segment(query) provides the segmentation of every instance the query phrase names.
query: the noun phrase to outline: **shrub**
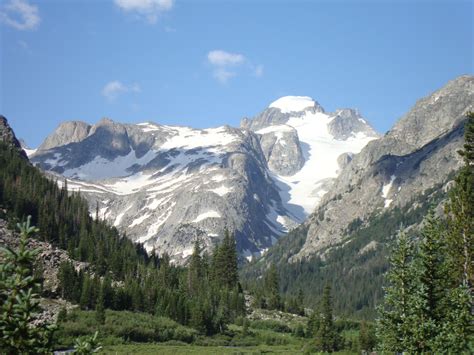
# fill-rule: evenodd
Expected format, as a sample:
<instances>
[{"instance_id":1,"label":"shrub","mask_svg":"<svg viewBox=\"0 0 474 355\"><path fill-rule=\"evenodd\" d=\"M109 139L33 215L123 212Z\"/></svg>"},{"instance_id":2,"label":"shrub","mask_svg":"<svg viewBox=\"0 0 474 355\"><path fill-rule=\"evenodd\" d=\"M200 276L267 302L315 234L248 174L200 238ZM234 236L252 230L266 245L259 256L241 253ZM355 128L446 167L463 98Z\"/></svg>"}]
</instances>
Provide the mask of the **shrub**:
<instances>
[{"instance_id":1,"label":"shrub","mask_svg":"<svg viewBox=\"0 0 474 355\"><path fill-rule=\"evenodd\" d=\"M250 328L257 329L263 329L272 330L276 332L285 333L291 333L291 328L286 324L280 321L272 320L255 320L250 323Z\"/></svg>"}]
</instances>

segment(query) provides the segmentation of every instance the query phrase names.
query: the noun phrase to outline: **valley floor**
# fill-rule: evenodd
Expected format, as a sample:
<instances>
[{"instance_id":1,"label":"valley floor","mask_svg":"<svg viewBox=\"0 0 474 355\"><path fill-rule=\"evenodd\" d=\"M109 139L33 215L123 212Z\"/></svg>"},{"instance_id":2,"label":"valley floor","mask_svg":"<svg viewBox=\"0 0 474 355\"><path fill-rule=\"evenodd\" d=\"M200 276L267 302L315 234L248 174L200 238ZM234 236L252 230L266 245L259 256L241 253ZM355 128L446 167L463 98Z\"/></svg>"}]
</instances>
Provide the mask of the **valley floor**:
<instances>
[{"instance_id":1,"label":"valley floor","mask_svg":"<svg viewBox=\"0 0 474 355\"><path fill-rule=\"evenodd\" d=\"M172 346L174 345L152 344L126 344L128 345L106 346L101 353L106 354L156 354L165 355L188 354L200 355L215 354L303 354L303 350L299 347L293 345L273 346L256 346L244 347L206 346L186 345Z\"/></svg>"}]
</instances>

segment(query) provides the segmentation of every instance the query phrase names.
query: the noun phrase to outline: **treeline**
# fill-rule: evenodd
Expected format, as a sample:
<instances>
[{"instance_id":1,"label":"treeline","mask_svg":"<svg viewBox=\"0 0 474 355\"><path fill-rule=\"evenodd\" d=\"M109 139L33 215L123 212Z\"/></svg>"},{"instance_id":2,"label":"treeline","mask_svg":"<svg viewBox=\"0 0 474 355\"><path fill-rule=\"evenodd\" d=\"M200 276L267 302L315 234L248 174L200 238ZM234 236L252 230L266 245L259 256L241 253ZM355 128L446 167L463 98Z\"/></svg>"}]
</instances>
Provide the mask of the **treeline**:
<instances>
[{"instance_id":1,"label":"treeline","mask_svg":"<svg viewBox=\"0 0 474 355\"><path fill-rule=\"evenodd\" d=\"M107 225L105 221L95 220L90 216L87 202L77 193L68 193L66 182L63 187L59 188L56 182L48 180L38 169L34 167L14 148L0 141L0 210L4 208L11 229L15 228L17 222L24 221L29 214L32 218L31 222L41 230L40 238L67 251L71 258L93 264L97 272L101 275L111 271L116 279L122 280L137 273L139 267L151 263L142 245L135 244L126 238L121 237L116 229ZM0 212L1 217L4 212Z\"/></svg>"},{"instance_id":2,"label":"treeline","mask_svg":"<svg viewBox=\"0 0 474 355\"><path fill-rule=\"evenodd\" d=\"M464 161L464 166L456 178L445 207L444 219L439 219L432 211L426 218L419 239L412 239L402 232L390 257L390 270L386 277L388 283L385 289L384 303L380 310L380 318L378 324L378 334L380 341L380 349L385 352L432 353L472 353L474 346L473 327L474 321L473 312L473 288L474 278L473 261L474 239L474 114L471 113L465 129L465 147L460 153Z\"/></svg>"},{"instance_id":3,"label":"treeline","mask_svg":"<svg viewBox=\"0 0 474 355\"><path fill-rule=\"evenodd\" d=\"M0 216L6 217L13 230L16 223L31 215L31 223L39 227L41 239L68 251L71 258L91 263L93 272L77 271L69 262L60 266L60 292L64 298L79 304L84 309L97 309L101 314L105 308L145 312L171 318L182 324L189 325L208 335L224 330L227 324L245 313L245 302L237 271L237 254L234 236L226 231L223 243L215 249L212 255L203 254L197 241L188 268L174 266L166 254L160 257L154 254L149 256L141 245L132 242L119 234L116 228L108 226L106 222L90 216L87 202L77 193L68 193L66 183L60 189L55 181L50 181L11 146L0 142Z\"/></svg>"},{"instance_id":4,"label":"treeline","mask_svg":"<svg viewBox=\"0 0 474 355\"><path fill-rule=\"evenodd\" d=\"M380 214L376 214L364 224L350 231L350 240L325 251L324 261L320 257L305 258L292 262L288 262L289 257L296 254L304 244L307 233L307 227L303 225L289 232L288 236L283 237L269 250L265 256L243 267L241 271L241 279L246 289L258 291L262 286L258 279L259 275L263 275L271 264L275 264L280 283L280 290L284 299L298 298L300 290L304 290L304 303L307 307L314 308L318 306L324 292L325 285L330 284L334 294L334 310L338 315L364 320L375 320L377 316L376 308L383 298L384 294L381 286L389 266L388 259L390 242L396 235L401 225L415 225L421 223L433 205L437 205L447 196L442 186L456 177L453 172L445 182L427 190L421 195L415 196L411 202L403 207L396 207ZM415 229L408 232L410 236L415 237ZM369 243L373 244L373 249L364 249ZM354 221L353 226L358 224Z\"/></svg>"},{"instance_id":5,"label":"treeline","mask_svg":"<svg viewBox=\"0 0 474 355\"><path fill-rule=\"evenodd\" d=\"M256 278L252 280L247 280L244 287L252 294L253 300L252 307L270 310L277 310L299 315L304 316L305 312L304 294L301 288L298 291L296 295L281 295L280 279L280 275L274 264L271 264L261 278Z\"/></svg>"},{"instance_id":6,"label":"treeline","mask_svg":"<svg viewBox=\"0 0 474 355\"><path fill-rule=\"evenodd\" d=\"M166 253L162 258L151 256L153 262L146 265L140 265L134 277L126 277L123 282L114 282L110 276L102 277L81 271L76 271L72 263L62 263L59 274L61 295L66 299L78 304L85 310L97 310L99 318L103 319L104 309L144 312L173 319L181 324L193 327L203 334L210 335L224 331L229 323L234 322L237 317L245 316L245 302L243 292L238 280L236 246L234 237L227 230L222 244L216 247L212 255L203 254L200 244L196 241L189 265L185 268L172 265Z\"/></svg>"}]
</instances>

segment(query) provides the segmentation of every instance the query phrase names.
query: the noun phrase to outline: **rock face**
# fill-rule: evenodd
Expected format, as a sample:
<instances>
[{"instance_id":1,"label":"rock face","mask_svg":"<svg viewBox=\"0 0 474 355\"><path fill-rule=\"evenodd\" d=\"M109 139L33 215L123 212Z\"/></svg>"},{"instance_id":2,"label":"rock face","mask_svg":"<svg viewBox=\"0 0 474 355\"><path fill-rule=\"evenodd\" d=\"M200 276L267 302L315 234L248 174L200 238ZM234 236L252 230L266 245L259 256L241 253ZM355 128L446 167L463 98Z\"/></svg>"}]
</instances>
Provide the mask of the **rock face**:
<instances>
[{"instance_id":1,"label":"rock face","mask_svg":"<svg viewBox=\"0 0 474 355\"><path fill-rule=\"evenodd\" d=\"M34 238L30 238L26 247L30 250L38 249L39 253L36 258L36 267L42 270L43 284L42 283L43 292L51 296L58 296L59 280L58 276L60 266L62 262L72 262L76 269L77 270L89 270L89 264L84 262L80 262L70 259L67 252L53 246L49 243L40 241ZM18 249L20 237L17 233L12 231L7 228L7 222L0 218L0 246L7 247L14 249Z\"/></svg>"},{"instance_id":2,"label":"rock face","mask_svg":"<svg viewBox=\"0 0 474 355\"><path fill-rule=\"evenodd\" d=\"M377 136L377 134L373 128L364 120L357 110L349 109L340 109L335 111L333 120L328 124L328 128L329 132L335 139L340 140L347 140L356 133L362 133L368 136Z\"/></svg>"},{"instance_id":3,"label":"rock face","mask_svg":"<svg viewBox=\"0 0 474 355\"><path fill-rule=\"evenodd\" d=\"M280 194L283 202L299 221L303 221L316 207L324 194L331 189L332 182L348 159L355 153L359 152L367 143L379 137L372 127L360 115L357 110L343 109L327 114L320 104L308 97L294 96L288 96L279 99L274 102L263 112L252 119L244 118L241 123L241 127L250 129L256 132L260 138L260 142L274 180L280 189Z\"/></svg>"},{"instance_id":4,"label":"rock face","mask_svg":"<svg viewBox=\"0 0 474 355\"><path fill-rule=\"evenodd\" d=\"M17 139L13 131L9 125L7 120L4 116L0 115L0 142L6 143L6 144L11 146L19 151L21 155L25 158L27 158L27 156L25 152L24 152L20 142Z\"/></svg>"},{"instance_id":5,"label":"rock face","mask_svg":"<svg viewBox=\"0 0 474 355\"><path fill-rule=\"evenodd\" d=\"M260 143L269 167L271 171L275 172L280 175L293 175L303 167L305 161L296 129L290 126L285 125L278 131L273 131L271 130L266 133L261 134Z\"/></svg>"},{"instance_id":6,"label":"rock face","mask_svg":"<svg viewBox=\"0 0 474 355\"><path fill-rule=\"evenodd\" d=\"M352 221L359 220L363 223L371 216L390 208L408 205L413 197L448 180L450 175L460 167L461 160L456 151L461 148L463 140L463 128L467 112L474 110L474 76L463 76L450 82L446 86L429 96L418 101L414 107L383 137L370 143L349 162L342 162L341 166L345 165L330 191L325 195L317 209L307 221L308 231L305 244L293 260L321 253L328 248L347 239L347 228Z\"/></svg>"},{"instance_id":7,"label":"rock face","mask_svg":"<svg viewBox=\"0 0 474 355\"><path fill-rule=\"evenodd\" d=\"M57 176L61 185L66 177L69 190L79 190L89 201L92 213L108 220L133 240L144 244L148 251L154 249L159 253L168 252L176 262L182 262L192 253L193 243L198 238L209 251L219 242L225 228L235 231L239 250L243 256L257 255L271 246L279 236L305 219L331 184L340 169L337 157L344 153L356 153L368 142L379 137L368 124L362 125L360 116L352 109L328 115L318 103L307 97L285 97L276 101L252 120L244 119L241 128L223 127L199 130L186 127L166 126L153 123L123 124L105 118L91 126L82 122L69 122L62 124L45 141L31 158L32 162L44 170ZM339 121L333 130L337 137L330 133L332 120Z\"/></svg>"},{"instance_id":8,"label":"rock face","mask_svg":"<svg viewBox=\"0 0 474 355\"><path fill-rule=\"evenodd\" d=\"M156 249L160 253L167 252L178 262L191 254L194 241L197 237L209 250L218 242L225 227L235 230L239 249L243 255L250 255L270 246L284 230L284 226L276 219L291 218L282 203L277 189L269 176L265 158L261 149L258 136L250 131L226 127L203 130L146 123L135 125L121 124L105 119L90 128L88 136L77 142L73 142L47 149L39 149L32 158L33 162L45 170L68 178L68 189L79 190L89 201L93 212L97 203L99 218L104 218L123 231L133 240L144 243L148 250Z\"/></svg>"},{"instance_id":9,"label":"rock face","mask_svg":"<svg viewBox=\"0 0 474 355\"><path fill-rule=\"evenodd\" d=\"M88 136L91 126L83 122L76 121L62 122L59 127L55 131L52 135L48 136L38 149L45 150L59 146L65 145L71 143L78 142L82 140Z\"/></svg>"}]
</instances>

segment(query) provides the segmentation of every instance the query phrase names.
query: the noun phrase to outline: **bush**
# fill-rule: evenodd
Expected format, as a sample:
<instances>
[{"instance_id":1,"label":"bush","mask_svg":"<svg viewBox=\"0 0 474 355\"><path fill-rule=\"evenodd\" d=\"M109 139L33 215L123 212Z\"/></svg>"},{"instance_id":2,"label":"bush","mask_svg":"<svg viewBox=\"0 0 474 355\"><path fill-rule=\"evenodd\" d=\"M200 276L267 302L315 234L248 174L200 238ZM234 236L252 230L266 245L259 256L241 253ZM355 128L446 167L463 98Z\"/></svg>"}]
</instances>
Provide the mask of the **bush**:
<instances>
[{"instance_id":1,"label":"bush","mask_svg":"<svg viewBox=\"0 0 474 355\"><path fill-rule=\"evenodd\" d=\"M257 329L264 329L282 333L291 333L291 328L283 322L274 320L255 320L250 323L250 328Z\"/></svg>"},{"instance_id":2,"label":"bush","mask_svg":"<svg viewBox=\"0 0 474 355\"><path fill-rule=\"evenodd\" d=\"M58 343L62 345L71 345L75 337L93 334L98 329L100 329L100 340L104 339L106 343L117 344L118 340L122 342L161 342L176 341L184 343L192 343L195 339L197 335L197 331L191 328L185 327L170 319L163 317L156 317L149 314L124 311L106 311L106 320L104 325L98 324L95 316L95 312L75 310L68 318L68 320L60 324L57 336Z\"/></svg>"}]
</instances>

